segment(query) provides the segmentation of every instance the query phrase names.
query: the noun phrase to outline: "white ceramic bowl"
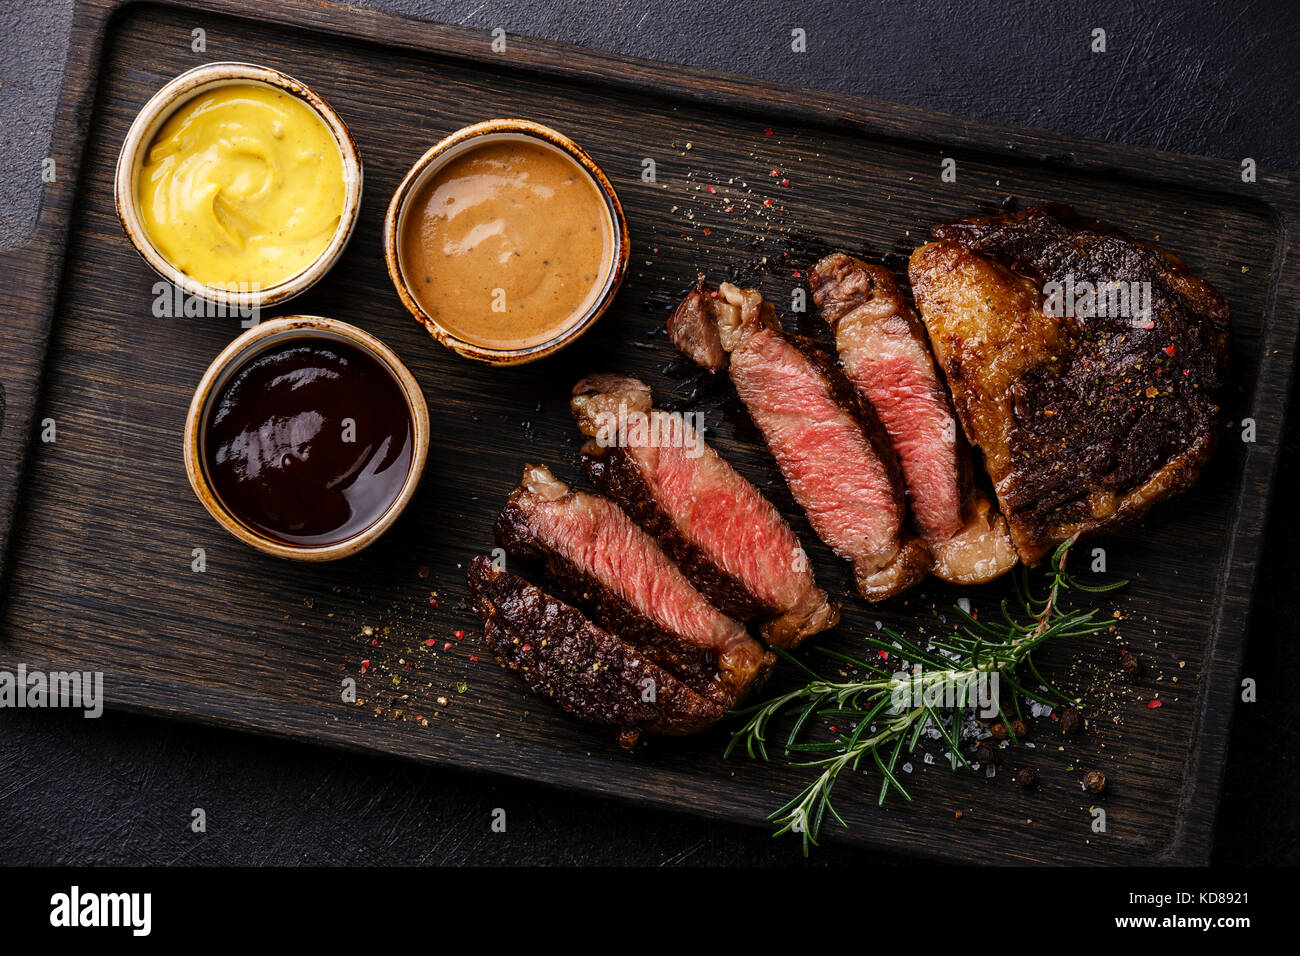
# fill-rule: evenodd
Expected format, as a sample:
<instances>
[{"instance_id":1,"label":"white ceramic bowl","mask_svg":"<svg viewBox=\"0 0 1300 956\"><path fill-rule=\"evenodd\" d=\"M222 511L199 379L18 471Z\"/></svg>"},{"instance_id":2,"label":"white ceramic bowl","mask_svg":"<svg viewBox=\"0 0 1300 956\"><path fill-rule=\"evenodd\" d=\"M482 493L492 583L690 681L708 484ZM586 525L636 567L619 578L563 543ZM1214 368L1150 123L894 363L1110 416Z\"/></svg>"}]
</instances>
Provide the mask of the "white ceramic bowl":
<instances>
[{"instance_id":1,"label":"white ceramic bowl","mask_svg":"<svg viewBox=\"0 0 1300 956\"><path fill-rule=\"evenodd\" d=\"M361 200L363 173L359 152L344 122L327 103L301 82L277 70L248 63L218 62L195 67L170 81L145 104L131 125L119 154L115 177L115 206L125 232L140 255L158 274L183 291L231 309L260 308L282 303L312 286L331 268L341 255L355 227ZM148 150L161 127L177 109L204 91L218 87L251 83L263 84L287 92L307 105L323 121L341 152L344 181L344 204L339 224L328 245L306 269L270 287L256 290L224 290L205 285L177 268L158 251L147 234L138 209L137 179Z\"/></svg>"},{"instance_id":2,"label":"white ceramic bowl","mask_svg":"<svg viewBox=\"0 0 1300 956\"><path fill-rule=\"evenodd\" d=\"M552 354L576 340L593 325L610 306L626 275L630 250L629 232L623 209L612 184L590 155L566 136L546 126L523 119L493 119L464 127L434 145L414 164L396 190L388 208L384 228L384 251L388 273L404 306L437 341L461 355L491 365L513 365L533 361ZM605 202L605 223L610 239L610 258L605 264L605 281L595 301L581 315L573 317L553 339L519 349L490 348L467 340L439 324L419 303L406 276L399 243L412 200L427 181L453 159L478 146L503 140L536 142L568 157L591 179Z\"/></svg>"},{"instance_id":3,"label":"white ceramic bowl","mask_svg":"<svg viewBox=\"0 0 1300 956\"><path fill-rule=\"evenodd\" d=\"M195 391L185 422L183 446L187 475L194 493L213 518L236 538L265 553L296 560L323 561L339 559L358 552L378 538L395 521L416 492L427 458L430 428L427 404L417 381L393 351L376 338L347 323L324 317L297 315L262 322L233 340L210 365ZM298 545L280 541L249 526L225 506L212 485L206 466L206 433L212 407L229 378L260 353L292 340L343 340L371 356L389 371L405 398L412 428L412 454L408 474L396 497L374 523L345 539L323 545Z\"/></svg>"}]
</instances>

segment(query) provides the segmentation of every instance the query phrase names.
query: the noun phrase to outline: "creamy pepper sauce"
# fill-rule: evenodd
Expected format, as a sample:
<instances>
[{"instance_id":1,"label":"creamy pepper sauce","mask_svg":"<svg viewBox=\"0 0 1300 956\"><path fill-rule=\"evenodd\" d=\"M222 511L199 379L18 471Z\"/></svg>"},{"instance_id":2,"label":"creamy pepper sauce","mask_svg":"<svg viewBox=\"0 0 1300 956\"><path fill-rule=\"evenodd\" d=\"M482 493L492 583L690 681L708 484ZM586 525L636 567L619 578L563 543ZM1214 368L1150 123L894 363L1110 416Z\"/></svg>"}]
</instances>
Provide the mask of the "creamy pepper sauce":
<instances>
[{"instance_id":1,"label":"creamy pepper sauce","mask_svg":"<svg viewBox=\"0 0 1300 956\"><path fill-rule=\"evenodd\" d=\"M413 197L399 236L402 268L409 289L421 308L442 327L464 340L490 349L520 349L548 342L580 320L599 297L609 273L612 243L607 205L594 181L573 159L553 149L526 141L487 142L456 157L431 176Z\"/></svg>"},{"instance_id":2,"label":"creamy pepper sauce","mask_svg":"<svg viewBox=\"0 0 1300 956\"><path fill-rule=\"evenodd\" d=\"M161 255L182 271L208 286L224 289L269 288L302 272L324 251L339 226L345 195L342 155L332 135L318 115L296 97L259 83L225 85L200 94L181 106L157 132L138 176L138 200L145 231Z\"/></svg>"}]
</instances>

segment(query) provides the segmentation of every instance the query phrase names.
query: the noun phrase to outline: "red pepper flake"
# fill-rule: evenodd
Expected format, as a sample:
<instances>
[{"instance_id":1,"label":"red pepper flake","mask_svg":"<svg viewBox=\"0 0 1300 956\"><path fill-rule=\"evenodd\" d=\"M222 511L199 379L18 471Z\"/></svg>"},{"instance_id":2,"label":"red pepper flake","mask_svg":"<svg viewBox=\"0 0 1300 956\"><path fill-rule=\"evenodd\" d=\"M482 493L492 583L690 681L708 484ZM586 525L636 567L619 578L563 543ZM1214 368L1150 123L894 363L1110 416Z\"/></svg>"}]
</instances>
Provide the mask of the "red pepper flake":
<instances>
[{"instance_id":1,"label":"red pepper flake","mask_svg":"<svg viewBox=\"0 0 1300 956\"><path fill-rule=\"evenodd\" d=\"M1189 371L1188 369L1184 369L1181 373L1185 376L1189 375Z\"/></svg>"},{"instance_id":2,"label":"red pepper flake","mask_svg":"<svg viewBox=\"0 0 1300 956\"><path fill-rule=\"evenodd\" d=\"M713 298L717 298L718 294L719 293L715 290L710 293L710 297Z\"/></svg>"},{"instance_id":3,"label":"red pepper flake","mask_svg":"<svg viewBox=\"0 0 1300 956\"><path fill-rule=\"evenodd\" d=\"M378 638L373 638L371 644L372 647L378 645Z\"/></svg>"},{"instance_id":4,"label":"red pepper flake","mask_svg":"<svg viewBox=\"0 0 1300 956\"><path fill-rule=\"evenodd\" d=\"M520 649L524 652L528 652L532 650L532 645L529 643L524 643Z\"/></svg>"},{"instance_id":5,"label":"red pepper flake","mask_svg":"<svg viewBox=\"0 0 1300 956\"><path fill-rule=\"evenodd\" d=\"M1156 709L1162 707L1162 703L1159 699L1154 699L1149 701L1147 705L1148 709Z\"/></svg>"},{"instance_id":6,"label":"red pepper flake","mask_svg":"<svg viewBox=\"0 0 1300 956\"><path fill-rule=\"evenodd\" d=\"M769 197L769 199L765 199L763 204L766 208L772 206L772 201Z\"/></svg>"},{"instance_id":7,"label":"red pepper flake","mask_svg":"<svg viewBox=\"0 0 1300 956\"><path fill-rule=\"evenodd\" d=\"M1125 657L1127 653L1126 649L1122 648L1120 650L1120 655L1121 657Z\"/></svg>"},{"instance_id":8,"label":"red pepper flake","mask_svg":"<svg viewBox=\"0 0 1300 956\"><path fill-rule=\"evenodd\" d=\"M360 673L362 674L366 673L371 663L369 659L363 659L361 663Z\"/></svg>"},{"instance_id":9,"label":"red pepper flake","mask_svg":"<svg viewBox=\"0 0 1300 956\"><path fill-rule=\"evenodd\" d=\"M703 230L703 235L707 236L711 235L711 229L707 227L706 226Z\"/></svg>"},{"instance_id":10,"label":"red pepper flake","mask_svg":"<svg viewBox=\"0 0 1300 956\"><path fill-rule=\"evenodd\" d=\"M463 639L465 632L462 630L454 630L453 635L458 642Z\"/></svg>"},{"instance_id":11,"label":"red pepper flake","mask_svg":"<svg viewBox=\"0 0 1300 956\"><path fill-rule=\"evenodd\" d=\"M769 177L774 178L780 176L780 171L776 169L772 169L769 173Z\"/></svg>"},{"instance_id":12,"label":"red pepper flake","mask_svg":"<svg viewBox=\"0 0 1300 956\"><path fill-rule=\"evenodd\" d=\"M469 655L469 660L472 662L478 662L479 658L477 656L473 655Z\"/></svg>"},{"instance_id":13,"label":"red pepper flake","mask_svg":"<svg viewBox=\"0 0 1300 956\"><path fill-rule=\"evenodd\" d=\"M1176 348L1174 344L1171 344L1165 348L1164 351L1167 355L1173 356L1175 354Z\"/></svg>"},{"instance_id":14,"label":"red pepper flake","mask_svg":"<svg viewBox=\"0 0 1300 956\"><path fill-rule=\"evenodd\" d=\"M838 729L836 725L832 725L828 728L830 732L834 733L838 732Z\"/></svg>"},{"instance_id":15,"label":"red pepper flake","mask_svg":"<svg viewBox=\"0 0 1300 956\"><path fill-rule=\"evenodd\" d=\"M1147 319L1142 321L1141 326L1144 330L1150 330L1155 328L1155 325L1153 321Z\"/></svg>"},{"instance_id":16,"label":"red pepper flake","mask_svg":"<svg viewBox=\"0 0 1300 956\"><path fill-rule=\"evenodd\" d=\"M793 277L797 279L802 277L800 270L795 269L797 270L793 270Z\"/></svg>"},{"instance_id":17,"label":"red pepper flake","mask_svg":"<svg viewBox=\"0 0 1300 956\"><path fill-rule=\"evenodd\" d=\"M883 659L889 659L889 652L885 650L881 649L882 650L878 650L878 656Z\"/></svg>"},{"instance_id":18,"label":"red pepper flake","mask_svg":"<svg viewBox=\"0 0 1300 956\"><path fill-rule=\"evenodd\" d=\"M425 641L425 646L431 647L436 645L436 639L430 638Z\"/></svg>"},{"instance_id":19,"label":"red pepper flake","mask_svg":"<svg viewBox=\"0 0 1300 956\"><path fill-rule=\"evenodd\" d=\"M437 608L438 604L437 598L431 594L429 598L429 603L432 607Z\"/></svg>"},{"instance_id":20,"label":"red pepper flake","mask_svg":"<svg viewBox=\"0 0 1300 956\"><path fill-rule=\"evenodd\" d=\"M454 645L450 642L446 642L443 647L443 651L450 650Z\"/></svg>"},{"instance_id":21,"label":"red pepper flake","mask_svg":"<svg viewBox=\"0 0 1300 956\"><path fill-rule=\"evenodd\" d=\"M769 128L764 130L764 134L766 137L770 137L774 135L773 130Z\"/></svg>"},{"instance_id":22,"label":"red pepper flake","mask_svg":"<svg viewBox=\"0 0 1300 956\"><path fill-rule=\"evenodd\" d=\"M726 213L730 213L734 211L734 206L726 206L723 211Z\"/></svg>"},{"instance_id":23,"label":"red pepper flake","mask_svg":"<svg viewBox=\"0 0 1300 956\"><path fill-rule=\"evenodd\" d=\"M708 192L712 194L716 194L717 190L713 185L707 185L706 188Z\"/></svg>"},{"instance_id":24,"label":"red pepper flake","mask_svg":"<svg viewBox=\"0 0 1300 956\"><path fill-rule=\"evenodd\" d=\"M787 178L782 178L780 181L780 185L786 187L790 186L790 180Z\"/></svg>"}]
</instances>

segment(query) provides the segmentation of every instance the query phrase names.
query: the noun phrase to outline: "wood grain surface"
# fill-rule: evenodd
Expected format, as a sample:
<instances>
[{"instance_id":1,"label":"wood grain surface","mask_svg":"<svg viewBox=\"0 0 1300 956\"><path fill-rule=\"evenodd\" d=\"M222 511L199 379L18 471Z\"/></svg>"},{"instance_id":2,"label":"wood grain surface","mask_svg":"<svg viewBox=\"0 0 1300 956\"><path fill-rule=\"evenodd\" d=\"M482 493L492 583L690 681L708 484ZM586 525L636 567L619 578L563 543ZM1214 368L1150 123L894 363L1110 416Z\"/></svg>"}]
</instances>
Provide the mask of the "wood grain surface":
<instances>
[{"instance_id":1,"label":"wood grain surface","mask_svg":"<svg viewBox=\"0 0 1300 956\"><path fill-rule=\"evenodd\" d=\"M7 541L0 666L103 669L110 705L533 779L555 785L757 824L803 784L804 772L735 757L723 763L724 729L632 756L533 697L492 662L464 597L463 564L491 545L490 523L526 461L542 460L573 481L578 437L566 415L568 387L587 371L627 371L648 380L662 404L701 411L713 445L775 500L811 550L822 586L847 594L848 570L814 540L735 397L679 362L660 330L668 308L697 273L743 275L783 304L822 251L841 247L897 266L933 222L1015 203L1062 200L1177 252L1233 305L1233 378L1223 444L1199 485L1124 535L1103 541L1110 572L1133 581L1112 603L1121 614L1114 634L1044 651L1041 666L1089 704L1093 727L1084 738L1063 738L1044 720L991 779L916 762L909 782L917 802L874 805L875 775L844 781L837 805L851 829L827 834L923 855L982 861L1197 861L1207 856L1247 612L1281 420L1260 415L1256 443L1241 443L1236 422L1258 409L1284 406L1294 348L1296 265L1283 240L1297 210L1293 184L1274 175L1245 186L1233 164L1072 141L515 38L504 55L491 53L488 35L296 0L255 21L226 15L222 0L183 6L96 2L80 8L55 140L64 178L48 193L34 245L1 261L15 305L0 349L5 408L0 439L0 523ZM280 68L313 86L347 121L367 166L361 223L343 260L317 288L272 314L318 313L356 323L394 347L423 385L436 426L423 486L402 520L369 552L332 566L276 562L227 538L189 492L179 451L183 413L204 367L239 330L237 320L154 318L154 276L129 247L113 214L111 178L117 150L136 111L171 76L214 59L246 59ZM406 169L432 142L469 121L516 114L563 129L594 155L618 189L633 229L630 277L613 310L578 344L553 360L508 371L469 364L441 348L402 310L383 270L379 230L389 196ZM878 608L851 601L828 646L846 650L878 620L915 633L941 633L958 591L932 583ZM1137 686L1118 679L1121 646L1143 655L1149 673ZM1083 770L1105 770L1112 790L1093 800L1078 789ZM1019 765L1039 769L1041 791L1025 794L1008 779ZM785 314L787 326L826 338L813 317ZM992 610L1005 587L972 591L975 608ZM29 442L43 418L56 421L56 443ZM939 182L942 157L958 159L957 183ZM363 704L344 704L339 687L356 678ZM1093 802L1107 810L1107 833L1091 832ZM207 53L190 51L193 28L207 31ZM193 548L205 549L207 572L192 572ZM645 158L656 161L657 182L641 180Z\"/></svg>"}]
</instances>

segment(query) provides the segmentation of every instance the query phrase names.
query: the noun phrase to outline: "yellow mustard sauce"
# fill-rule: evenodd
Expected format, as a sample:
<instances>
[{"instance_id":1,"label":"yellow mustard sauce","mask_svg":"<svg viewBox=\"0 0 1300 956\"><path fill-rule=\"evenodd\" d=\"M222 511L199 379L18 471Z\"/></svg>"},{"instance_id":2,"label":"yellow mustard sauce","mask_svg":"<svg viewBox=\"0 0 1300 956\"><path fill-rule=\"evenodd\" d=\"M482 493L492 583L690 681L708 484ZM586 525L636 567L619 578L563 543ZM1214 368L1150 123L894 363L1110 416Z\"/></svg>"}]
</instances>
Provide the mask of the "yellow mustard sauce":
<instances>
[{"instance_id":1,"label":"yellow mustard sauce","mask_svg":"<svg viewBox=\"0 0 1300 956\"><path fill-rule=\"evenodd\" d=\"M152 142L137 180L138 203L147 235L160 254L174 266L205 285L228 290L269 288L306 270L327 246L338 227L345 195L342 155L327 126L306 104L291 95L262 84L247 83L220 87L203 93L181 106L163 125Z\"/></svg>"}]
</instances>

